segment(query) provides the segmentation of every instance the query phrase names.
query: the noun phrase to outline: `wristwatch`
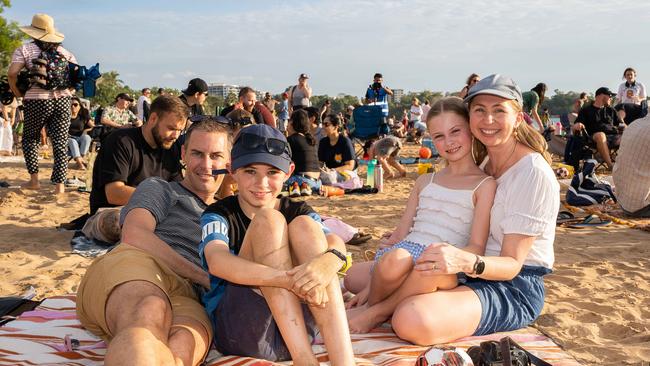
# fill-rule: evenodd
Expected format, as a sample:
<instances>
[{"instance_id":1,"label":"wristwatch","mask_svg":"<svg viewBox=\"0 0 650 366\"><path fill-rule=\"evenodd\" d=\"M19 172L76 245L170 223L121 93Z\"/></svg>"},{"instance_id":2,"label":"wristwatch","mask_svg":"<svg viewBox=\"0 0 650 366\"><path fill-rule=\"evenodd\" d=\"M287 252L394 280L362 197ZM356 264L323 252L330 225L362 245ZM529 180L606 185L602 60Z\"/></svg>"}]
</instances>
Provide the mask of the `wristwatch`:
<instances>
[{"instance_id":1,"label":"wristwatch","mask_svg":"<svg viewBox=\"0 0 650 366\"><path fill-rule=\"evenodd\" d=\"M350 253L348 253L344 254L337 250L333 248L329 248L325 253L331 253L335 255L345 263L343 265L338 271L339 274L343 274L351 267L352 263L352 257Z\"/></svg>"},{"instance_id":2,"label":"wristwatch","mask_svg":"<svg viewBox=\"0 0 650 366\"><path fill-rule=\"evenodd\" d=\"M478 255L476 255L476 260L473 267L472 275L480 275L484 272L485 268L485 263L482 258Z\"/></svg>"}]
</instances>

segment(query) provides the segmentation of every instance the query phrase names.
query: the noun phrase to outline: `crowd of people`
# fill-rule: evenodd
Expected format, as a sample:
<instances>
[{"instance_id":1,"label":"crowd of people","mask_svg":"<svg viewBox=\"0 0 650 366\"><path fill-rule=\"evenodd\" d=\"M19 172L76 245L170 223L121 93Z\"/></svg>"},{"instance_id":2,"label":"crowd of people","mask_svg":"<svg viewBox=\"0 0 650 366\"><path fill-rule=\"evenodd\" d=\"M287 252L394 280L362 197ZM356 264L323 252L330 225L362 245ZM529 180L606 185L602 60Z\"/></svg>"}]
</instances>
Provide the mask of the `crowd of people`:
<instances>
[{"instance_id":1,"label":"crowd of people","mask_svg":"<svg viewBox=\"0 0 650 366\"><path fill-rule=\"evenodd\" d=\"M378 72L365 92L364 104L379 107L381 127L389 127L368 144L368 159L376 158L390 177L406 177L406 170L397 157L409 133L417 144L424 135L429 137L446 166L440 171L418 177L397 227L382 238L374 261L351 264L344 241L323 223L321 216L308 204L285 196L316 194L324 185L347 182L357 175L359 161L347 125L355 107L336 113L327 102L321 108L311 105L312 89L305 73L275 101L270 94L259 102L252 87L241 88L237 102L213 115L206 114L207 83L199 78L190 80L180 96L162 95L152 99L148 87L137 100L123 92L93 120L81 99L64 83L53 88L38 83L21 92L16 81L20 71L48 53L75 63L74 55L61 46L64 36L55 29L52 17L37 13L30 26L21 28L32 40L15 50L9 72L10 89L24 101L22 149L30 179L24 188L39 189L38 152L43 126L52 142L54 161L51 179L57 193L64 193L69 156L82 170L92 141L90 131L101 127L99 151L93 165L89 213L78 220L87 236L119 243L115 249L92 262L78 288L77 311L83 327L109 341L105 363L119 365L146 363L198 365L213 344L220 352L277 361L291 360L297 365L318 365L310 346L317 336L322 337L332 365L354 365L350 332L366 332L389 319L397 336L415 344L439 344L464 337L519 329L532 323L540 315L544 302L544 276L553 270L556 217L560 206L560 188L552 168L543 132L554 127L538 114L548 87L542 82L524 93L512 79L503 75L470 75L459 97L447 97L432 101L413 100L400 123L389 116L388 97L393 94ZM596 90L594 102L575 101L571 133L585 132L613 172L624 209L634 215L650 215L648 165L650 133L645 88L636 78L636 70L627 68L618 94L620 103L610 107L615 93L605 87ZM2 118L12 120L17 107L8 107ZM355 295L345 304L343 290ZM341 273L347 273L343 289L338 278ZM615 163L611 151L619 149ZM128 107L136 102L136 114Z\"/></svg>"}]
</instances>

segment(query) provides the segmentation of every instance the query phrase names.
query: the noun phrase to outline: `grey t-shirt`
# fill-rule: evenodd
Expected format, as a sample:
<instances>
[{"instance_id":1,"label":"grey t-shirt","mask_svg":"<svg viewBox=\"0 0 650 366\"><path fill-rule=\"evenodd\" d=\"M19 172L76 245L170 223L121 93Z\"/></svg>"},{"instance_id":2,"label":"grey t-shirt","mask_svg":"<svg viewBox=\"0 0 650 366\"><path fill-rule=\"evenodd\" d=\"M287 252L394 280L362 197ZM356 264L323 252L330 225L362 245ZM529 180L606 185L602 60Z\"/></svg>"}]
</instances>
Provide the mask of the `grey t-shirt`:
<instances>
[{"instance_id":1,"label":"grey t-shirt","mask_svg":"<svg viewBox=\"0 0 650 366\"><path fill-rule=\"evenodd\" d=\"M392 136L388 136L376 142L375 149L375 153L377 156L386 157L393 155L397 151L401 150L402 144L398 137Z\"/></svg>"},{"instance_id":2,"label":"grey t-shirt","mask_svg":"<svg viewBox=\"0 0 650 366\"><path fill-rule=\"evenodd\" d=\"M151 177L140 183L127 204L123 207L120 217L120 225L123 225L126 216L133 208L143 208L149 211L155 218L156 222L155 234L178 253L189 261L201 267L198 251L198 246L201 240L200 217L207 206L199 197L185 188L178 182L168 182L157 177Z\"/></svg>"}]
</instances>

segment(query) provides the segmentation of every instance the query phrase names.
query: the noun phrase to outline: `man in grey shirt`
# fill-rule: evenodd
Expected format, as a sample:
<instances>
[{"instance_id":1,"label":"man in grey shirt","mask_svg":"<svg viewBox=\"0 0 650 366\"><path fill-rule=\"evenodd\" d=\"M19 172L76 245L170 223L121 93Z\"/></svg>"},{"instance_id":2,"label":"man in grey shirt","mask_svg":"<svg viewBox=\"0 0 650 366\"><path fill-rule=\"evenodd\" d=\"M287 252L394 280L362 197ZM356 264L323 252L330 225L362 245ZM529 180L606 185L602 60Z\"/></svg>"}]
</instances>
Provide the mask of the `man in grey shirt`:
<instances>
[{"instance_id":1,"label":"man in grey shirt","mask_svg":"<svg viewBox=\"0 0 650 366\"><path fill-rule=\"evenodd\" d=\"M213 171L225 169L230 160L230 132L228 128L209 117L190 126L181 153L186 169L182 182L170 182L157 178L149 178L140 184L121 213L120 221L122 228L121 242L114 250L94 261L80 283L77 296L77 313L83 326L108 341L108 348L105 359L105 365L170 364L199 365L209 350L212 337L212 328L203 306L199 303L196 288L209 288L209 278L199 263L198 246L201 239L200 216L208 205L215 201L214 197L223 180L223 175Z\"/></svg>"}]
</instances>

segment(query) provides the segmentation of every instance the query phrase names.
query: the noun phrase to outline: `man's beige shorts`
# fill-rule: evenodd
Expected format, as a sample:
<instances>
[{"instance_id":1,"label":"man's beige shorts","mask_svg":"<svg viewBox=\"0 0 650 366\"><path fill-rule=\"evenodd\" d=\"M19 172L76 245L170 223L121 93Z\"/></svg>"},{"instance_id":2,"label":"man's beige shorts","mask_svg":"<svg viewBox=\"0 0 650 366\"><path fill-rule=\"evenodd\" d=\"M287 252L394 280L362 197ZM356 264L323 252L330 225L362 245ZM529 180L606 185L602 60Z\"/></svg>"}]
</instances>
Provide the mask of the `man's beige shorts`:
<instances>
[{"instance_id":1,"label":"man's beige shorts","mask_svg":"<svg viewBox=\"0 0 650 366\"><path fill-rule=\"evenodd\" d=\"M204 307L200 304L192 287L191 282L181 277L161 261L146 252L127 244L122 243L110 252L94 261L88 269L79 286L76 301L77 314L84 328L108 341L113 337L108 328L105 317L105 305L113 289L122 284L134 280L150 282L160 288L167 296L171 305L174 316L185 316L199 321L204 327L208 333L210 343L212 339L212 328Z\"/></svg>"}]
</instances>

